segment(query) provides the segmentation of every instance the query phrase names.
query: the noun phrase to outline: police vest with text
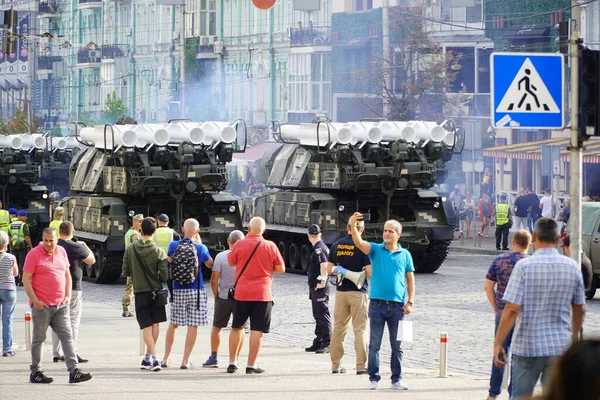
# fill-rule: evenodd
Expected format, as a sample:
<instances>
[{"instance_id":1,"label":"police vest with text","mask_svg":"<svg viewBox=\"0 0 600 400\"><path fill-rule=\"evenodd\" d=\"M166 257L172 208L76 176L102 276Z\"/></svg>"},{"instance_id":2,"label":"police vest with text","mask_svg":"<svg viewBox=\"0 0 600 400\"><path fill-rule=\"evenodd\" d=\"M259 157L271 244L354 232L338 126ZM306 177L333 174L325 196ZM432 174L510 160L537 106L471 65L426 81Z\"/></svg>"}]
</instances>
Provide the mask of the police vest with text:
<instances>
[{"instance_id":1,"label":"police vest with text","mask_svg":"<svg viewBox=\"0 0 600 400\"><path fill-rule=\"evenodd\" d=\"M24 221L16 221L11 223L9 228L11 237L11 243L14 248L23 248L26 246L24 229L25 223Z\"/></svg>"},{"instance_id":2,"label":"police vest with text","mask_svg":"<svg viewBox=\"0 0 600 400\"><path fill-rule=\"evenodd\" d=\"M509 205L504 203L501 203L496 205L496 224L500 226L505 225L509 223Z\"/></svg>"}]
</instances>

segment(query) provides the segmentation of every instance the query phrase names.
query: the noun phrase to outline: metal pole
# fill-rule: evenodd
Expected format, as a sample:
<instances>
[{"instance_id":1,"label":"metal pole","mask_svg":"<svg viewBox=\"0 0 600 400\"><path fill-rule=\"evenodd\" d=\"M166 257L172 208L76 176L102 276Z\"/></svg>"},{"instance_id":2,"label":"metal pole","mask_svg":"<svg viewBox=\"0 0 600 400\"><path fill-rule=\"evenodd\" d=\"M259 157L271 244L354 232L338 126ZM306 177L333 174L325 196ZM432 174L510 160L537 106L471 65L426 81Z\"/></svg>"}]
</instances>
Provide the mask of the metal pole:
<instances>
[{"instance_id":1,"label":"metal pole","mask_svg":"<svg viewBox=\"0 0 600 400\"><path fill-rule=\"evenodd\" d=\"M185 76L186 72L185 61L186 46L185 45L185 3L180 6L180 44L181 48L180 69L180 74L181 92L180 96L181 118L185 118L187 117L185 109L185 80L186 80Z\"/></svg>"},{"instance_id":2,"label":"metal pole","mask_svg":"<svg viewBox=\"0 0 600 400\"><path fill-rule=\"evenodd\" d=\"M448 335L445 331L440 334L440 361L439 378L447 378L447 349Z\"/></svg>"},{"instance_id":3,"label":"metal pole","mask_svg":"<svg viewBox=\"0 0 600 400\"><path fill-rule=\"evenodd\" d=\"M571 34L570 48L571 68L571 92L572 96L571 103L571 141L569 149L570 155L570 198L571 216L569 220L571 236L571 256L579 265L581 264L582 240L581 226L582 212L581 198L582 196L582 149L578 141L578 135L579 123L578 118L579 106L578 102L579 88L579 33L576 31Z\"/></svg>"},{"instance_id":4,"label":"metal pole","mask_svg":"<svg viewBox=\"0 0 600 400\"><path fill-rule=\"evenodd\" d=\"M30 312L26 312L24 317L25 323L25 341L26 351L30 351L31 349L31 325L32 317Z\"/></svg>"},{"instance_id":5,"label":"metal pole","mask_svg":"<svg viewBox=\"0 0 600 400\"><path fill-rule=\"evenodd\" d=\"M143 335L143 330L140 330L139 339L139 355L145 355L145 349L146 351L145 344L145 343Z\"/></svg>"}]
</instances>

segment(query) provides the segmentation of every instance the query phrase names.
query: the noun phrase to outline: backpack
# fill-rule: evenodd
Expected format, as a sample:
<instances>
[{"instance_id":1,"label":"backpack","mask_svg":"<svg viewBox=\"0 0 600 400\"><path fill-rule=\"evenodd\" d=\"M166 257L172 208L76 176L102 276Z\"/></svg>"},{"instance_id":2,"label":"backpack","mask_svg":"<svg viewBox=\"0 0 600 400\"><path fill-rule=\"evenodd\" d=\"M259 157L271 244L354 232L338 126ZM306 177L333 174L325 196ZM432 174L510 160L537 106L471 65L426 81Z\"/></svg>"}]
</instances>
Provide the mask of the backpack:
<instances>
[{"instance_id":1,"label":"backpack","mask_svg":"<svg viewBox=\"0 0 600 400\"><path fill-rule=\"evenodd\" d=\"M179 284L184 285L192 284L196 279L198 267L198 262L196 248L195 244L191 242L182 240L179 243L173 254L171 264L171 274L173 281Z\"/></svg>"}]
</instances>

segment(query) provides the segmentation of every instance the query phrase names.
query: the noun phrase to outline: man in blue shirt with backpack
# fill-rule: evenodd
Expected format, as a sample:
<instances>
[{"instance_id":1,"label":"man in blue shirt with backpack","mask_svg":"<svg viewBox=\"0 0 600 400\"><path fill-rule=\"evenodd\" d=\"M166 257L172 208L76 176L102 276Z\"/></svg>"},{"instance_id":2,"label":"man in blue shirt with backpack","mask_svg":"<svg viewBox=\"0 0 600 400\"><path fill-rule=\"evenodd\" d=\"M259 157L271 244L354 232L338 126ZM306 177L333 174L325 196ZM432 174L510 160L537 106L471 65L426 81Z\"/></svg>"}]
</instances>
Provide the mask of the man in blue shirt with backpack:
<instances>
[{"instance_id":1,"label":"man in blue shirt with backpack","mask_svg":"<svg viewBox=\"0 0 600 400\"><path fill-rule=\"evenodd\" d=\"M173 294L170 312L169 325L166 336L165 345L165 351L161 367L166 369L169 365L169 358L174 341L175 331L180 325L188 327L183 358L180 369L187 369L191 367L189 359L196 340L198 326L204 326L208 324L207 311L207 298L203 283L201 268L202 261L208 268L212 268L213 261L206 246L200 243L199 231L199 222L195 219L191 218L186 220L182 229L184 236L183 240L170 242L167 254L170 262L171 277L173 281Z\"/></svg>"}]
</instances>

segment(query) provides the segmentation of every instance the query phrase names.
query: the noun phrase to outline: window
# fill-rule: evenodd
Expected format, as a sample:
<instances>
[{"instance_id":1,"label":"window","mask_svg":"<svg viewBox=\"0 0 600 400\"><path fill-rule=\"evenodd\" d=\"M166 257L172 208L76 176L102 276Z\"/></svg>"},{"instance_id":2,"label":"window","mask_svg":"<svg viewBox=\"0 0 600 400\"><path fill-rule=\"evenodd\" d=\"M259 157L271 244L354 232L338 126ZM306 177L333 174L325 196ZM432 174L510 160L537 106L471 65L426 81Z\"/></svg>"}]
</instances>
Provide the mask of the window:
<instances>
[{"instance_id":1,"label":"window","mask_svg":"<svg viewBox=\"0 0 600 400\"><path fill-rule=\"evenodd\" d=\"M290 69L289 86L289 110L295 112L324 111L328 110L331 87L331 77L330 54L291 54L289 65Z\"/></svg>"},{"instance_id":2,"label":"window","mask_svg":"<svg viewBox=\"0 0 600 400\"><path fill-rule=\"evenodd\" d=\"M201 0L199 4L200 6L199 12L197 14L199 20L197 26L199 26L199 36L205 36L209 35L212 36L216 35L216 0ZM236 5L236 0L232 1ZM194 23L194 28L196 25Z\"/></svg>"}]
</instances>

